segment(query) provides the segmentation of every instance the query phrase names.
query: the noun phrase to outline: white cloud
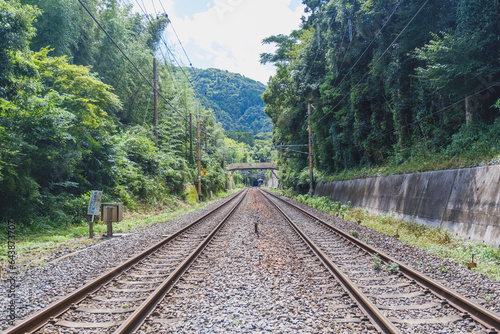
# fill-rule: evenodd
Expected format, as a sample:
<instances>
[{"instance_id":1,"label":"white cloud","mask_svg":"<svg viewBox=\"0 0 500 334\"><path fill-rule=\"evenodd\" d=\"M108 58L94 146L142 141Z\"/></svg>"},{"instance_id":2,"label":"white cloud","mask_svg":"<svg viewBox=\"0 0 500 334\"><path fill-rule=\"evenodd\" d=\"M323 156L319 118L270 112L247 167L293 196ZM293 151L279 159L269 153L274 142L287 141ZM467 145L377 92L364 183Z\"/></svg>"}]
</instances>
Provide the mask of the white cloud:
<instances>
[{"instance_id":1,"label":"white cloud","mask_svg":"<svg viewBox=\"0 0 500 334\"><path fill-rule=\"evenodd\" d=\"M279 34L288 34L293 30L299 28L300 18L303 14L303 9L301 5L294 11L289 8L290 0L216 0L208 9L204 8L199 12L193 15L184 15L178 11L173 0L161 0L165 7L174 8L169 14L174 26L190 56L194 67L214 67L235 72L265 83L275 72L273 65L264 66L259 63L261 53L270 51L268 46L262 46L262 40L269 36Z\"/></svg>"}]
</instances>

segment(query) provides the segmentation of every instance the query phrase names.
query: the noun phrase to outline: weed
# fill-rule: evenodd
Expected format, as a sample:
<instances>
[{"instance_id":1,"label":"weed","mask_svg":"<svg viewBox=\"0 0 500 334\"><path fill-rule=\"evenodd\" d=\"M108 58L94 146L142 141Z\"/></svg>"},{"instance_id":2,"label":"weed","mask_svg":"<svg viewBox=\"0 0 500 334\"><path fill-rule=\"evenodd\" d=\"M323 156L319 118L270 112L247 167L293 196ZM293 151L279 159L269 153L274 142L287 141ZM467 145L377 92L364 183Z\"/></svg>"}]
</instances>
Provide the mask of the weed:
<instances>
[{"instance_id":1,"label":"weed","mask_svg":"<svg viewBox=\"0 0 500 334\"><path fill-rule=\"evenodd\" d=\"M65 226L49 228L39 223L33 228L24 228L17 233L16 238L16 248L20 263L24 261L30 261L30 255L34 253L38 255L46 253L62 246L66 246L70 248L74 248L96 242L98 240L88 239L88 222L83 222L75 225L69 224ZM183 215L200 209L212 203L208 201L203 203L198 203L185 209L178 209L152 216L151 212L129 214L123 221L113 227L116 232L124 232L157 223L163 223L177 218ZM0 261L7 260L7 238L0 239ZM106 231L106 225L97 223L94 227L94 233L97 235ZM221 197L229 196L239 189L235 189L224 194ZM2 230L0 225L0 236L3 236ZM45 263L40 263L39 266L45 266Z\"/></svg>"},{"instance_id":2,"label":"weed","mask_svg":"<svg viewBox=\"0 0 500 334\"><path fill-rule=\"evenodd\" d=\"M444 271L442 272L447 271L447 269L442 263L439 268L439 270Z\"/></svg>"},{"instance_id":3,"label":"weed","mask_svg":"<svg viewBox=\"0 0 500 334\"><path fill-rule=\"evenodd\" d=\"M381 270L383 266L382 262L380 258L379 254L375 254L371 256L371 258L373 262L373 268L376 270Z\"/></svg>"},{"instance_id":4,"label":"weed","mask_svg":"<svg viewBox=\"0 0 500 334\"><path fill-rule=\"evenodd\" d=\"M350 231L349 230L348 234L356 238L359 238L359 232L354 230Z\"/></svg>"},{"instance_id":5,"label":"weed","mask_svg":"<svg viewBox=\"0 0 500 334\"><path fill-rule=\"evenodd\" d=\"M482 296L484 300L488 303L491 301L492 301L493 297L493 295L491 294L487 294L489 295L484 295Z\"/></svg>"},{"instance_id":6,"label":"weed","mask_svg":"<svg viewBox=\"0 0 500 334\"><path fill-rule=\"evenodd\" d=\"M370 237L365 237L363 240L363 241L365 244L369 244L369 245L374 243L368 238Z\"/></svg>"},{"instance_id":7,"label":"weed","mask_svg":"<svg viewBox=\"0 0 500 334\"><path fill-rule=\"evenodd\" d=\"M391 261L385 266L386 271L390 273L395 273L399 271L399 265Z\"/></svg>"},{"instance_id":8,"label":"weed","mask_svg":"<svg viewBox=\"0 0 500 334\"><path fill-rule=\"evenodd\" d=\"M122 307L125 309L131 308L130 307L130 305L126 304L125 303Z\"/></svg>"},{"instance_id":9,"label":"weed","mask_svg":"<svg viewBox=\"0 0 500 334\"><path fill-rule=\"evenodd\" d=\"M344 205L340 202L334 202L329 198L322 200L315 195L312 199L308 196L303 196L303 201L297 196L288 196L311 206L316 207L315 203L321 201L326 208L326 203L332 203L328 207L329 210L322 210L332 215L338 214L345 214L347 220L354 221L363 221L362 225L387 235L394 236L394 232L397 228L401 241L424 250L428 253L450 261L453 261L465 267L470 262L471 254L476 254L478 265L476 271L497 280L500 280L500 248L496 247L492 247L485 244L464 241L454 237L447 230L438 228L431 227L397 218L391 213L384 215L372 215L366 209L356 208L352 208L348 205ZM423 270L427 265L420 262L413 264L416 269ZM435 267L430 266L431 270Z\"/></svg>"},{"instance_id":10,"label":"weed","mask_svg":"<svg viewBox=\"0 0 500 334\"><path fill-rule=\"evenodd\" d=\"M236 319L235 321L234 319L234 325L237 326L241 326L243 324L241 320L240 319Z\"/></svg>"}]
</instances>

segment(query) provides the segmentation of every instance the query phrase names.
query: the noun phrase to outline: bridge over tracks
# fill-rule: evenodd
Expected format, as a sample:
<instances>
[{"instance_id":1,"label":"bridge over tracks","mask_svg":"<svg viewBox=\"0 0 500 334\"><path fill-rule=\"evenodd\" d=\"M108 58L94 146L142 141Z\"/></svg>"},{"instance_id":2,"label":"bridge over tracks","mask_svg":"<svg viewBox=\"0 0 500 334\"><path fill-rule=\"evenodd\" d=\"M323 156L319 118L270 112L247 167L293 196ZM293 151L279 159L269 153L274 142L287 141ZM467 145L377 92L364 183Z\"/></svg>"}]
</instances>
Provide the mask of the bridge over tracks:
<instances>
[{"instance_id":1,"label":"bridge over tracks","mask_svg":"<svg viewBox=\"0 0 500 334\"><path fill-rule=\"evenodd\" d=\"M277 170L277 168L274 163L271 162L267 163L249 163L229 164L225 167L228 171L245 170L264 169Z\"/></svg>"},{"instance_id":2,"label":"bridge over tracks","mask_svg":"<svg viewBox=\"0 0 500 334\"><path fill-rule=\"evenodd\" d=\"M225 169L231 172L231 185L230 183L231 190L234 186L233 175L235 171L248 170L272 170L272 175L269 181L266 175L265 185L272 187L278 187L278 183L279 183L277 175L276 176L275 171L279 169L271 162L267 162L265 163L250 163L228 164Z\"/></svg>"}]
</instances>

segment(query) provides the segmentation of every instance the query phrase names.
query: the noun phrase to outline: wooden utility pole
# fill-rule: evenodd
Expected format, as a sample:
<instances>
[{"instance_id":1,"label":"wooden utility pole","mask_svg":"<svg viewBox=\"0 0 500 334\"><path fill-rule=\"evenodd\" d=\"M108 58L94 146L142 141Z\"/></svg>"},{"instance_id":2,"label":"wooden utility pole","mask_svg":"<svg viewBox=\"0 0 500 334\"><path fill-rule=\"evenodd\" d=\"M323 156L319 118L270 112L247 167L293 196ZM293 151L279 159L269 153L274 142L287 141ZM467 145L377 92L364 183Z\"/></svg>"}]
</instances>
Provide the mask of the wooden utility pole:
<instances>
[{"instance_id":1,"label":"wooden utility pole","mask_svg":"<svg viewBox=\"0 0 500 334\"><path fill-rule=\"evenodd\" d=\"M190 137L190 162L192 163L194 162L193 155L193 146L192 129L192 113L190 113L189 123L190 127L189 135Z\"/></svg>"},{"instance_id":2,"label":"wooden utility pole","mask_svg":"<svg viewBox=\"0 0 500 334\"><path fill-rule=\"evenodd\" d=\"M201 138L200 118L199 111L198 109L197 118L197 147L198 167L198 193L200 200L202 196L201 189L201 140L200 136Z\"/></svg>"},{"instance_id":3,"label":"wooden utility pole","mask_svg":"<svg viewBox=\"0 0 500 334\"><path fill-rule=\"evenodd\" d=\"M308 117L309 137L309 154L310 174L310 185L309 196L313 196L313 160L312 139L312 135L311 114L311 103L309 103L308 106Z\"/></svg>"},{"instance_id":4,"label":"wooden utility pole","mask_svg":"<svg viewBox=\"0 0 500 334\"><path fill-rule=\"evenodd\" d=\"M154 82L154 127L155 143L155 147L158 147L158 101L157 80L157 62L155 57L153 61Z\"/></svg>"}]
</instances>

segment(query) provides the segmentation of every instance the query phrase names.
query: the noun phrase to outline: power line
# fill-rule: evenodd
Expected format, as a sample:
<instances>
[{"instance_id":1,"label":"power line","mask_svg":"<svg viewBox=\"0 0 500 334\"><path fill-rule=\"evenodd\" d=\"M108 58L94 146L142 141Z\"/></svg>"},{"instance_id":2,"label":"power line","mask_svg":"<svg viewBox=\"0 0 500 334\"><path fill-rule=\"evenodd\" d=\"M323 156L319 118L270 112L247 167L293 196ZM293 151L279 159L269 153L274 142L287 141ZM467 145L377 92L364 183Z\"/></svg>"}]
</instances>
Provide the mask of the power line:
<instances>
[{"instance_id":1,"label":"power line","mask_svg":"<svg viewBox=\"0 0 500 334\"><path fill-rule=\"evenodd\" d=\"M187 59L190 64L191 67L192 65L192 63L181 41L173 25L171 20L169 19L171 23L170 26L171 26L178 41ZM168 19L168 15L162 5L162 7L164 10L166 16Z\"/></svg>"},{"instance_id":2,"label":"power line","mask_svg":"<svg viewBox=\"0 0 500 334\"><path fill-rule=\"evenodd\" d=\"M151 0L155 14L157 14L157 12L154 4L154 0Z\"/></svg>"},{"instance_id":3,"label":"power line","mask_svg":"<svg viewBox=\"0 0 500 334\"><path fill-rule=\"evenodd\" d=\"M426 0L417 12L393 41L387 48L384 52L377 60L372 66L372 68L366 73L364 75L358 82L334 107L316 122L317 123L324 119L328 115L340 105L361 83L367 76L373 72L375 67L381 60L389 50L397 41L415 19L420 13L430 0Z\"/></svg>"},{"instance_id":4,"label":"power line","mask_svg":"<svg viewBox=\"0 0 500 334\"><path fill-rule=\"evenodd\" d=\"M356 0L353 0L351 9L348 20L348 23L345 28L342 37L340 46L337 50L335 57L335 64L338 59L338 57L340 52L343 46L345 38L347 31L349 28L349 24L351 19L354 12L354 8ZM345 53L341 63L339 67L338 72L341 70L347 54L351 47L352 43L350 43ZM337 78L336 77L334 84L335 86L336 82Z\"/></svg>"},{"instance_id":5,"label":"power line","mask_svg":"<svg viewBox=\"0 0 500 334\"><path fill-rule=\"evenodd\" d=\"M147 13L145 9L146 7L143 0L141 0L142 5L143 3L144 8L139 4L138 0L135 0L136 3L139 7L143 13L150 23L151 25L152 23L150 19L149 20L149 16ZM168 72L172 80L174 87L175 91L176 90L178 89L176 85L172 70L167 65ZM162 49L160 47L160 52L165 62L166 64L167 62L167 61Z\"/></svg>"},{"instance_id":6,"label":"power line","mask_svg":"<svg viewBox=\"0 0 500 334\"><path fill-rule=\"evenodd\" d=\"M114 40L101 24L97 19L90 11L81 0L78 0L79 2L82 6L96 23L99 27L107 36L118 49L127 60L142 77L147 83L150 87L154 89L154 86L139 69L135 64L127 55L122 49ZM178 110L159 92L158 91L158 96L159 96L176 112L185 120L187 121L187 118Z\"/></svg>"},{"instance_id":7,"label":"power line","mask_svg":"<svg viewBox=\"0 0 500 334\"><path fill-rule=\"evenodd\" d=\"M400 0L389 17L388 18L384 23L377 33L364 50L360 56L341 81L336 87L335 89L339 88L342 83L344 82L347 77L353 70L357 65L375 41L385 27L389 22L393 16L403 0Z\"/></svg>"},{"instance_id":8,"label":"power line","mask_svg":"<svg viewBox=\"0 0 500 334\"><path fill-rule=\"evenodd\" d=\"M167 51L167 55L169 54L173 60L178 66L182 73L186 78L194 93L197 98L199 103L205 102L206 104L205 109L207 109L210 104L206 96L207 92L204 90L205 95L201 95L192 80L188 75L184 69L188 67L183 64L181 65L182 61L177 60L176 56L168 46L164 38L161 35L160 38L164 45ZM169 17L163 5L160 0L160 4L164 12L165 16L168 20L181 47L188 61L189 61L191 70L193 74L197 79L198 82L202 81L196 70L192 67L192 63L173 25L172 21ZM151 22L149 16L141 6L139 6L145 15L147 19ZM212 139L216 138L211 134L208 135Z\"/></svg>"}]
</instances>

